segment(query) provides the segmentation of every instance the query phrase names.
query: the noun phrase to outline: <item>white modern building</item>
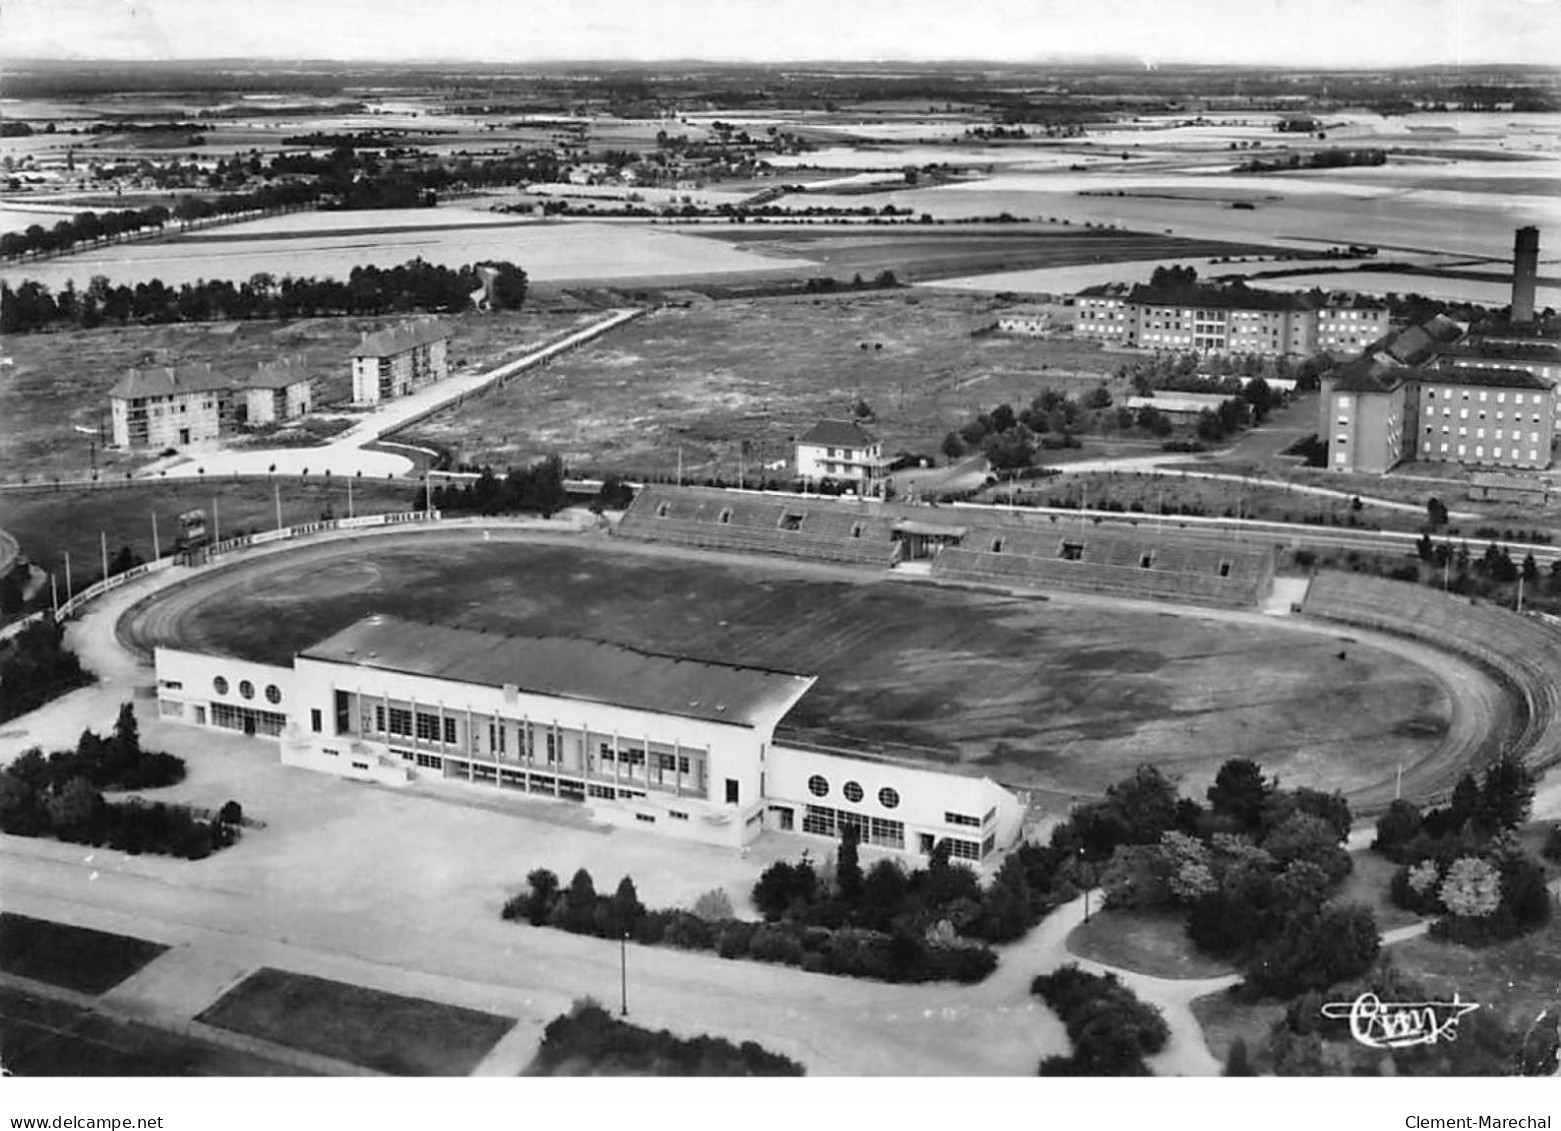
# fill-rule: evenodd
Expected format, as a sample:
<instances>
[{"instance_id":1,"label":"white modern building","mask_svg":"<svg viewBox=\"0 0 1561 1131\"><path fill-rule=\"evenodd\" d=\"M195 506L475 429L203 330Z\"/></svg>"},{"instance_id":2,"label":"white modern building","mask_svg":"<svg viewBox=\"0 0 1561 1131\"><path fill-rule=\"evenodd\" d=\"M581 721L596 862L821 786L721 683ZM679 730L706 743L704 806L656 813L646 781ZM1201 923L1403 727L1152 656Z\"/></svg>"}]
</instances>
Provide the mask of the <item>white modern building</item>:
<instances>
[{"instance_id":1,"label":"white modern building","mask_svg":"<svg viewBox=\"0 0 1561 1131\"><path fill-rule=\"evenodd\" d=\"M865 428L851 421L826 420L819 422L795 441L796 471L798 478L811 482L826 479L853 483L861 493L868 493L884 475L880 440Z\"/></svg>"},{"instance_id":2,"label":"white modern building","mask_svg":"<svg viewBox=\"0 0 1561 1131\"><path fill-rule=\"evenodd\" d=\"M426 320L404 323L391 329L364 336L351 355L354 404L373 404L408 395L449 376L448 344L453 334L436 320Z\"/></svg>"},{"instance_id":3,"label":"white modern building","mask_svg":"<svg viewBox=\"0 0 1561 1131\"><path fill-rule=\"evenodd\" d=\"M844 825L856 825L864 844L916 855L947 839L955 858L988 863L1020 834L1025 808L1016 795L991 781L892 761L775 744L775 727L816 682L810 676L650 653L607 643L560 637L521 637L369 616L301 653L286 667L159 647L156 658L160 715L168 720L278 739L282 762L345 778L402 786L427 778L581 804L599 821L736 848L772 829L837 840Z\"/></svg>"}]
</instances>

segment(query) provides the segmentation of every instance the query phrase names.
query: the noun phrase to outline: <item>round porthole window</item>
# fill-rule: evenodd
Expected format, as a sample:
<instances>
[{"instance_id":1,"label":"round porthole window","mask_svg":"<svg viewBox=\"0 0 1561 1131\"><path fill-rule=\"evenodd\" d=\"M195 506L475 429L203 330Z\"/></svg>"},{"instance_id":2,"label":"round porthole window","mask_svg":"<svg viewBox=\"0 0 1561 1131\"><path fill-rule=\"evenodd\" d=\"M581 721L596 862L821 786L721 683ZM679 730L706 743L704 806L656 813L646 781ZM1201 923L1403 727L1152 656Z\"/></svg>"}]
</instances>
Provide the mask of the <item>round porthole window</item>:
<instances>
[{"instance_id":1,"label":"round porthole window","mask_svg":"<svg viewBox=\"0 0 1561 1131\"><path fill-rule=\"evenodd\" d=\"M849 781L844 785L843 790L845 796L850 802L855 803L860 802L864 796L864 792L860 784L854 781Z\"/></svg>"},{"instance_id":2,"label":"round porthole window","mask_svg":"<svg viewBox=\"0 0 1561 1131\"><path fill-rule=\"evenodd\" d=\"M265 689L265 696L267 701L272 704L279 704L281 700L281 693L279 688L273 684L269 684Z\"/></svg>"},{"instance_id":3,"label":"round porthole window","mask_svg":"<svg viewBox=\"0 0 1561 1131\"><path fill-rule=\"evenodd\" d=\"M220 695L226 695L229 690L229 685L227 680L221 676L216 676L213 681L213 686L216 693Z\"/></svg>"},{"instance_id":4,"label":"round porthole window","mask_svg":"<svg viewBox=\"0 0 1561 1131\"><path fill-rule=\"evenodd\" d=\"M239 685L239 694L246 700L254 698L254 686L249 680L242 680Z\"/></svg>"},{"instance_id":5,"label":"round porthole window","mask_svg":"<svg viewBox=\"0 0 1561 1131\"><path fill-rule=\"evenodd\" d=\"M893 788L885 787L879 791L878 796L879 801L883 808L888 809L893 809L897 807L900 802L899 794Z\"/></svg>"},{"instance_id":6,"label":"round porthole window","mask_svg":"<svg viewBox=\"0 0 1561 1131\"><path fill-rule=\"evenodd\" d=\"M829 785L826 779L820 775L813 775L808 782L808 787L810 791L814 796L821 797L827 796L829 789Z\"/></svg>"}]
</instances>

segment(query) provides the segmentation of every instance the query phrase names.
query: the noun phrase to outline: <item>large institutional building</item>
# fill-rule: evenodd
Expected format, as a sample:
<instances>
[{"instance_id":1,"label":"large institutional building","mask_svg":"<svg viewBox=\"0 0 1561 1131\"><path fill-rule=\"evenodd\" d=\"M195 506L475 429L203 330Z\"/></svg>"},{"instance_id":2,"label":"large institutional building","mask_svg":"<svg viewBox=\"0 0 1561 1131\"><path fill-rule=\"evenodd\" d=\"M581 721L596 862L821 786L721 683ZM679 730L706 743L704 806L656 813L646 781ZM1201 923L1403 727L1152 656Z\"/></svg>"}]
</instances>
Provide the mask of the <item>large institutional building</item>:
<instances>
[{"instance_id":1,"label":"large institutional building","mask_svg":"<svg viewBox=\"0 0 1561 1131\"><path fill-rule=\"evenodd\" d=\"M771 829L836 839L845 825L859 828L862 843L916 855L947 839L953 856L979 864L1018 838L1026 808L1017 796L987 779L937 772L900 762L777 745L774 728L816 681L811 676L662 655L584 639L518 637L370 616L302 652L289 668L160 647L155 653L160 711L164 719L278 739L282 762L350 779L400 785L425 777L587 805L600 821L737 848Z\"/></svg>"},{"instance_id":2,"label":"large institutional building","mask_svg":"<svg viewBox=\"0 0 1561 1131\"><path fill-rule=\"evenodd\" d=\"M1342 472L1384 473L1403 461L1446 462L1486 469L1536 470L1550 467L1561 402L1556 389L1561 373L1561 345L1533 334L1531 324L1537 232L1530 227L1517 232L1512 317L1505 329L1467 334L1463 327L1442 315L1383 337L1353 360L1326 373L1321 380L1318 433L1328 444L1328 468Z\"/></svg>"},{"instance_id":3,"label":"large institutional building","mask_svg":"<svg viewBox=\"0 0 1561 1131\"><path fill-rule=\"evenodd\" d=\"M303 358L288 358L263 364L251 373L235 375L217 372L210 363L130 370L110 391L113 443L122 447L178 447L216 438L239 426L277 423L307 415L312 406L312 379Z\"/></svg>"},{"instance_id":4,"label":"large institutional building","mask_svg":"<svg viewBox=\"0 0 1561 1131\"><path fill-rule=\"evenodd\" d=\"M352 353L353 402L359 404L373 404L408 395L449 376L448 344L453 334L434 319L408 323L364 337Z\"/></svg>"},{"instance_id":5,"label":"large institutional building","mask_svg":"<svg viewBox=\"0 0 1561 1131\"><path fill-rule=\"evenodd\" d=\"M1349 294L1292 294L1210 285L1164 286L1108 284L1083 289L1075 298L1075 335L1131 348L1208 353L1250 353L1268 356L1309 355L1318 352L1356 352L1379 338L1388 328L1388 310L1382 302Z\"/></svg>"}]
</instances>

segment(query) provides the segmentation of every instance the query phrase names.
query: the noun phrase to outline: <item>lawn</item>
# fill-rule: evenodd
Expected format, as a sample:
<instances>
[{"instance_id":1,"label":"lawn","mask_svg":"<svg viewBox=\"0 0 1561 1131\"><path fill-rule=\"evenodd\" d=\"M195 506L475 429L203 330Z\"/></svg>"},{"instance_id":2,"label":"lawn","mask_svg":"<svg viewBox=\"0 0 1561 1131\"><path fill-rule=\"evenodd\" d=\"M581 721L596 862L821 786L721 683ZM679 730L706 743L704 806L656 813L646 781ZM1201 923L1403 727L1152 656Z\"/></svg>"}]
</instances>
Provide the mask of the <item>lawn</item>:
<instances>
[{"instance_id":1,"label":"lawn","mask_svg":"<svg viewBox=\"0 0 1561 1131\"><path fill-rule=\"evenodd\" d=\"M1445 708L1442 689L1429 674L1388 653L1360 645L1341 663L1331 637L1300 636L1281 622L1244 627L1242 634L1204 617L923 586L762 562L722 562L602 541L548 543L474 530L379 537L370 544L325 545L193 579L144 611L129 633L143 649L158 643L220 651L275 664L372 611L511 633L583 635L645 649L816 674L820 681L786 719L783 735L875 749L898 749L1021 785L1094 794L1147 760L1199 790L1227 757L1254 757L1289 783L1350 790L1384 782L1399 759L1418 760L1435 748L1439 736L1398 732L1403 720Z\"/></svg>"},{"instance_id":2,"label":"lawn","mask_svg":"<svg viewBox=\"0 0 1561 1131\"><path fill-rule=\"evenodd\" d=\"M95 489L79 487L0 495L0 527L14 536L30 561L56 573L61 601L66 600L65 553L71 557L73 588L78 590L101 575L101 536L105 534L111 557L124 545L149 561L153 556L153 518L156 514L158 542L164 554L170 553L180 530L178 515L194 509L204 510L210 535L214 516L222 538L247 530L273 529L277 523L276 502L280 497L282 525L318 520L329 509L337 517L347 517L347 482L340 478L328 482L321 478L314 481L282 480L274 486L258 480L198 482L186 480L108 484ZM397 482L355 480L352 487L354 514L407 509L413 487ZM49 600L46 586L40 599Z\"/></svg>"},{"instance_id":3,"label":"lawn","mask_svg":"<svg viewBox=\"0 0 1561 1131\"><path fill-rule=\"evenodd\" d=\"M211 1025L395 1075L462 1076L469 1074L515 1022L510 1018L265 967L246 978L196 1018Z\"/></svg>"},{"instance_id":4,"label":"lawn","mask_svg":"<svg viewBox=\"0 0 1561 1131\"><path fill-rule=\"evenodd\" d=\"M1195 998L1191 1004L1192 1011L1203 1031L1205 1040L1211 1053L1223 1063L1227 1058L1232 1044L1239 1038L1245 1041L1253 1068L1260 1074L1270 1071L1267 1049L1271 1028L1285 1015L1285 1004L1269 1001L1253 1004L1243 1003L1227 990Z\"/></svg>"},{"instance_id":5,"label":"lawn","mask_svg":"<svg viewBox=\"0 0 1561 1131\"><path fill-rule=\"evenodd\" d=\"M249 373L259 362L296 354L305 358L315 379L315 404L321 407L351 398L350 350L364 334L402 321L405 315L368 318L323 318L282 321L229 322L117 327L8 336L4 352L12 359L0 386L0 480L42 482L60 478L86 478L94 462L103 478L122 478L125 471L159 454L156 449L127 452L105 447L76 428L96 430L112 441L109 391L129 368L210 362L219 373ZM487 369L545 340L584 324L581 315L528 310L516 313L480 314L473 312L444 319L454 333L450 356L452 371Z\"/></svg>"},{"instance_id":6,"label":"lawn","mask_svg":"<svg viewBox=\"0 0 1561 1131\"><path fill-rule=\"evenodd\" d=\"M1161 912L1129 910L1107 910L1098 912L1069 933L1065 943L1070 952L1085 959L1157 977L1191 979L1220 977L1236 972L1229 964L1199 953L1187 936L1181 911Z\"/></svg>"},{"instance_id":7,"label":"lawn","mask_svg":"<svg viewBox=\"0 0 1561 1131\"><path fill-rule=\"evenodd\" d=\"M1510 1030L1525 1031L1542 1009L1561 1007L1561 922L1554 920L1539 931L1499 945L1476 948L1441 942L1425 937L1405 941L1390 948L1393 959L1406 974L1423 984L1435 1000L1449 1000L1455 991L1463 1001L1477 1003Z\"/></svg>"},{"instance_id":8,"label":"lawn","mask_svg":"<svg viewBox=\"0 0 1561 1131\"><path fill-rule=\"evenodd\" d=\"M1390 893L1390 881L1399 866L1370 849L1351 853L1352 871L1341 886L1335 898L1337 902L1353 902L1367 906L1374 913L1379 931L1384 932L1419 922L1420 917L1393 904Z\"/></svg>"},{"instance_id":9,"label":"lawn","mask_svg":"<svg viewBox=\"0 0 1561 1131\"><path fill-rule=\"evenodd\" d=\"M7 913L0 913L0 969L11 974L89 994L102 994L133 974L167 950L167 946L136 938Z\"/></svg>"},{"instance_id":10,"label":"lawn","mask_svg":"<svg viewBox=\"0 0 1561 1131\"><path fill-rule=\"evenodd\" d=\"M688 477L737 476L741 459L749 475L787 475L761 466L791 461L792 439L823 417L847 417L863 399L875 415L867 424L883 438L885 450L935 454L945 433L1001 402L1024 405L1052 384L1079 393L1114 370L1121 360L1093 343L972 334L995 324L1001 304L986 297L889 291L820 298L746 299L660 310L472 404L447 410L418 424L417 433L437 439L469 460L504 467L557 451L578 472L604 470L673 476L680 463Z\"/></svg>"},{"instance_id":11,"label":"lawn","mask_svg":"<svg viewBox=\"0 0 1561 1131\"><path fill-rule=\"evenodd\" d=\"M29 1077L312 1076L309 1070L191 1037L96 1014L90 1010L18 990L0 989L0 1060L9 1075Z\"/></svg>"}]
</instances>

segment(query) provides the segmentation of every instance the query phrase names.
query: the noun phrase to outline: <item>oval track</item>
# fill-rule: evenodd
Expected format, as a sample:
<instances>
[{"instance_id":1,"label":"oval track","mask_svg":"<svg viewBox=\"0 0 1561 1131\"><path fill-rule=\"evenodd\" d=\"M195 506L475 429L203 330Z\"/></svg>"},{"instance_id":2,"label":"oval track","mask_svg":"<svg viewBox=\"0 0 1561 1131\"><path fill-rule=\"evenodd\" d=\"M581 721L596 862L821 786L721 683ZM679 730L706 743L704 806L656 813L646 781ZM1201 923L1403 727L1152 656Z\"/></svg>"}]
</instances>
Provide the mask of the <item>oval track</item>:
<instances>
[{"instance_id":1,"label":"oval track","mask_svg":"<svg viewBox=\"0 0 1561 1131\"><path fill-rule=\"evenodd\" d=\"M184 577L175 585L143 598L123 614L114 628L120 645L147 658L156 646L201 647L200 616L215 603L242 602L245 592L264 588L268 579L306 567L317 567L320 572L356 563L368 565L368 556L410 547L435 557L445 548L487 541L505 543L551 543L588 552L643 555L707 563L732 563L826 580L872 585L888 582L885 574L816 563L714 554L609 540L595 536L508 527L497 521L490 527L468 526L336 535L306 544L281 547ZM1401 657L1434 676L1451 701L1451 721L1439 744L1402 766L1402 791L1408 798L1441 794L1461 770L1486 755L1504 714L1507 693L1489 675L1463 659L1419 642L1351 627L1348 635L1361 643ZM1284 628L1310 638L1310 647L1339 638L1341 627L1304 618L1281 620L1251 612L1144 605L1084 595L1054 594L1056 604L1119 608L1130 605L1160 615L1171 613L1218 622L1239 633L1242 625ZM1347 791L1358 812L1378 808L1393 798L1398 786L1391 769L1383 777ZM1291 735L1274 733L1269 748L1276 754L1295 745Z\"/></svg>"}]
</instances>

